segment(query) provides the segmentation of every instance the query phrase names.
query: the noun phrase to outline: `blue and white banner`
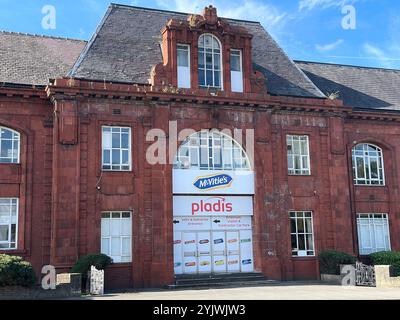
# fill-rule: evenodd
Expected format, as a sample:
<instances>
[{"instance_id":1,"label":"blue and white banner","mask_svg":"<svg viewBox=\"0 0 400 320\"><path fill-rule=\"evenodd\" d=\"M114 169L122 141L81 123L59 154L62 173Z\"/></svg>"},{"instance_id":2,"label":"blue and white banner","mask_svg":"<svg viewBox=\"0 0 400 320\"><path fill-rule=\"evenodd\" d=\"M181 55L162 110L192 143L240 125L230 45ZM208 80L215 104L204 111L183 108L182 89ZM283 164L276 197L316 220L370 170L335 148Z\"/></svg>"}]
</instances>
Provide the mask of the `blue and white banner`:
<instances>
[{"instance_id":1,"label":"blue and white banner","mask_svg":"<svg viewBox=\"0 0 400 320\"><path fill-rule=\"evenodd\" d=\"M173 169L173 194L201 194L252 195L254 194L254 172L250 171L218 171Z\"/></svg>"}]
</instances>

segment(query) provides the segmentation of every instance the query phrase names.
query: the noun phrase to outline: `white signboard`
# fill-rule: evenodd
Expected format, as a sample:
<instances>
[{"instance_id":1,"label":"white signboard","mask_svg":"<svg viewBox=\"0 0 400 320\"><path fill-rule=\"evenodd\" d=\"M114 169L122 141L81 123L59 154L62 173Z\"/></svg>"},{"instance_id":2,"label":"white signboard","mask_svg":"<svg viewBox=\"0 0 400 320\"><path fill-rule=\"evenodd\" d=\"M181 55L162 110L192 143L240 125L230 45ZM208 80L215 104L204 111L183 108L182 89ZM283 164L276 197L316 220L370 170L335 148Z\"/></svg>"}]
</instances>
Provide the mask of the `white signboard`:
<instances>
[{"instance_id":1,"label":"white signboard","mask_svg":"<svg viewBox=\"0 0 400 320\"><path fill-rule=\"evenodd\" d=\"M173 194L219 194L254 195L254 172L250 171L217 171L195 170L173 169Z\"/></svg>"},{"instance_id":2,"label":"white signboard","mask_svg":"<svg viewBox=\"0 0 400 320\"><path fill-rule=\"evenodd\" d=\"M244 215L248 216L253 215L253 198L250 196L173 196L173 216L219 216Z\"/></svg>"},{"instance_id":3,"label":"white signboard","mask_svg":"<svg viewBox=\"0 0 400 320\"><path fill-rule=\"evenodd\" d=\"M197 231L204 230L210 230L211 228L211 218L209 217L174 217L173 220L174 227L174 231L186 231L199 230Z\"/></svg>"},{"instance_id":4,"label":"white signboard","mask_svg":"<svg viewBox=\"0 0 400 320\"><path fill-rule=\"evenodd\" d=\"M230 217L214 217L212 220L212 230L251 230L252 226L251 217L249 216L234 216Z\"/></svg>"}]
</instances>

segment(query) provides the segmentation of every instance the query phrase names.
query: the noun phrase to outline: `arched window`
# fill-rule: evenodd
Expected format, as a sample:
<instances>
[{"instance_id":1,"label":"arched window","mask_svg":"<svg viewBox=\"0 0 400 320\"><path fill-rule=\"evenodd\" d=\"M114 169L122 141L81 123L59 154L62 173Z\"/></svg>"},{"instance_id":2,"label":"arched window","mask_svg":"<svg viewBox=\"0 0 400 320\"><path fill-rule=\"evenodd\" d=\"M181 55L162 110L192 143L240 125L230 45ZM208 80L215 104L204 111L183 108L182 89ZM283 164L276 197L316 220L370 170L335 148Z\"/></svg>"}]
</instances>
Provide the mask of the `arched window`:
<instances>
[{"instance_id":1,"label":"arched window","mask_svg":"<svg viewBox=\"0 0 400 320\"><path fill-rule=\"evenodd\" d=\"M20 138L20 134L13 130L4 127L0 127L0 163L19 163Z\"/></svg>"},{"instance_id":2,"label":"arched window","mask_svg":"<svg viewBox=\"0 0 400 320\"><path fill-rule=\"evenodd\" d=\"M222 88L222 75L221 68L222 64L221 53L221 45L218 39L214 36L210 34L204 34L199 37L198 50L198 66L199 84L201 87L205 87Z\"/></svg>"},{"instance_id":3,"label":"arched window","mask_svg":"<svg viewBox=\"0 0 400 320\"><path fill-rule=\"evenodd\" d=\"M250 162L243 148L234 140L230 136L218 131L213 131L203 130L190 136L184 141L179 149L175 160L174 167L176 169L189 169L212 170L251 170Z\"/></svg>"},{"instance_id":4,"label":"arched window","mask_svg":"<svg viewBox=\"0 0 400 320\"><path fill-rule=\"evenodd\" d=\"M357 185L385 185L384 172L384 166L382 149L374 145L365 143L363 144L359 144L354 147L352 151L353 165L353 173L354 183Z\"/></svg>"}]
</instances>

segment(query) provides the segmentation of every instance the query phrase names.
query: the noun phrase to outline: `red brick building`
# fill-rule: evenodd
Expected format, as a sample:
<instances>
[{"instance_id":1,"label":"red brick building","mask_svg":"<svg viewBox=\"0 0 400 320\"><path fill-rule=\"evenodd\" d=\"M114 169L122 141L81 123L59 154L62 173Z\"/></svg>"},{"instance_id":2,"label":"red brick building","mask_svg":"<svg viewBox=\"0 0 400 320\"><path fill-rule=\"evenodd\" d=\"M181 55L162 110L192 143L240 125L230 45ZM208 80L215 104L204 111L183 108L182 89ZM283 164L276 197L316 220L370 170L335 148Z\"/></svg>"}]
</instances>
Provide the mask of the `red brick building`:
<instances>
[{"instance_id":1,"label":"red brick building","mask_svg":"<svg viewBox=\"0 0 400 320\"><path fill-rule=\"evenodd\" d=\"M108 287L149 287L174 283L175 275L221 273L260 272L270 279L317 279L319 275L317 256L321 250L334 249L362 256L376 251L400 249L399 169L396 164L400 153L400 93L400 71L308 62L292 62L258 22L219 18L214 7L206 8L203 15L193 15L112 4L89 42L1 32L0 60L0 252L20 255L30 261L39 273L42 265L51 264L61 271L69 269L81 255L102 252L110 255L115 262L106 272ZM192 129L191 135L182 136L176 148L168 142L184 129ZM165 153L153 152L154 142L167 147ZM149 153L167 161L149 161Z\"/></svg>"}]
</instances>

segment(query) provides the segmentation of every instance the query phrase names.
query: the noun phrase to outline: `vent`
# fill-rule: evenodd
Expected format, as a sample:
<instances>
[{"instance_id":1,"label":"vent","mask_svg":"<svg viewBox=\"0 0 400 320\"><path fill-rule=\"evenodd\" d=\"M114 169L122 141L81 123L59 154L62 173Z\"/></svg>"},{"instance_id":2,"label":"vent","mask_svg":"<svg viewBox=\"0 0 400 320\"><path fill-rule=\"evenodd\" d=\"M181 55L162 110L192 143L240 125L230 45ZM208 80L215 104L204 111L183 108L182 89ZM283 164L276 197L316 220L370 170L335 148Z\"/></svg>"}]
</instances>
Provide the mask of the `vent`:
<instances>
[{"instance_id":1,"label":"vent","mask_svg":"<svg viewBox=\"0 0 400 320\"><path fill-rule=\"evenodd\" d=\"M113 115L121 115L121 109L113 109L112 112Z\"/></svg>"}]
</instances>

